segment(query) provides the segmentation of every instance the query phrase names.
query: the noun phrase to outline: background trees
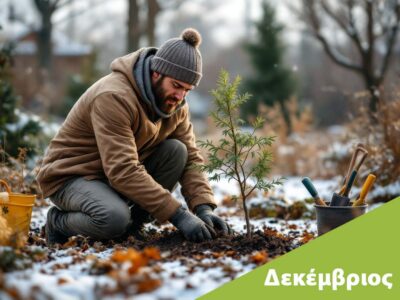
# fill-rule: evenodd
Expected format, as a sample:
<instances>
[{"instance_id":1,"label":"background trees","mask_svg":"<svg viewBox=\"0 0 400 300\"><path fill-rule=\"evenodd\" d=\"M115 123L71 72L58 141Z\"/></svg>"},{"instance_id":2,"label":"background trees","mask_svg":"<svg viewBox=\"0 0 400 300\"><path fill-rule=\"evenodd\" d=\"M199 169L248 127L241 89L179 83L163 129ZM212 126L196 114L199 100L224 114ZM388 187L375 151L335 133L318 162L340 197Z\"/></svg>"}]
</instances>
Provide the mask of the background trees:
<instances>
[{"instance_id":1,"label":"background trees","mask_svg":"<svg viewBox=\"0 0 400 300\"><path fill-rule=\"evenodd\" d=\"M253 68L253 73L251 77L246 80L246 86L251 94L254 95L254 100L247 102L243 112L246 114L257 114L259 103L271 106L278 103L287 127L287 133L290 134L292 128L290 116L286 103L294 92L295 86L294 78L289 68L286 67L284 61L284 54L285 48L281 40L283 26L276 21L275 12L271 5L264 1L262 4L262 10L263 14L261 20L255 24L257 32L253 41L247 44L246 48L250 56L250 60Z\"/></svg>"},{"instance_id":2,"label":"background trees","mask_svg":"<svg viewBox=\"0 0 400 300\"><path fill-rule=\"evenodd\" d=\"M12 45L5 45L0 48L0 146L2 162L8 161L8 155L15 157L17 157L19 152L19 148L26 148L27 152L30 156L34 154L34 137L38 135L41 129L39 123L36 121L31 119L26 121L22 120L17 110L18 98L15 94L10 80L11 76L12 54Z\"/></svg>"},{"instance_id":3,"label":"background trees","mask_svg":"<svg viewBox=\"0 0 400 300\"><path fill-rule=\"evenodd\" d=\"M379 89L381 89L393 55L393 50L397 40L400 24L400 0L380 1L348 0L333 1L317 0L303 0L302 10L298 14L307 25L311 33L321 44L327 55L337 64L358 75L363 79L365 87L370 93L369 109L371 113L376 112L380 101ZM343 51L343 43L335 43L332 30L340 30L342 38L351 43L356 55L352 56Z\"/></svg>"}]
</instances>

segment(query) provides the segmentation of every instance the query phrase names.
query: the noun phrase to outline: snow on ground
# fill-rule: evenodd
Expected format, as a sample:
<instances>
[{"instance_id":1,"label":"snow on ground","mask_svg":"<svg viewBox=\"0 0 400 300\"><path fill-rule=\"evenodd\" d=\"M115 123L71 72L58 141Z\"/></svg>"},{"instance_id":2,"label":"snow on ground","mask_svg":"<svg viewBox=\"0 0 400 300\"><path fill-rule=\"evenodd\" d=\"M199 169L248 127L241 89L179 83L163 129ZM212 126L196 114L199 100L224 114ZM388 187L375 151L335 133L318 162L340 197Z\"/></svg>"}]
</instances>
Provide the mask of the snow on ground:
<instances>
[{"instance_id":1,"label":"snow on ground","mask_svg":"<svg viewBox=\"0 0 400 300\"><path fill-rule=\"evenodd\" d=\"M38 248L47 252L49 259L44 262L33 263L32 267L25 270L4 273L3 280L3 287L16 288L23 298L52 299L99 299L99 290L111 289L116 287L117 283L110 275L90 275L90 269L95 259L108 259L116 249L110 248L101 251L92 247L83 252L73 248L48 250L48 248ZM143 271L153 273L155 269L160 271L156 274L162 282L161 286L151 292L135 295L135 299L143 300L158 299L193 299L210 291L225 283L254 269L257 265L249 260L249 255L237 259L227 256L197 260L188 257L173 261L156 261L151 268L144 267ZM275 229L280 233L290 236L294 231L305 231L315 234L316 230L315 220L294 220L288 221L272 218L264 218L250 221L253 227L260 229L266 226ZM301 178L293 177L287 179L283 186L270 193L275 197L281 197L288 203L310 197L301 183ZM237 185L222 179L219 183L212 183L216 199L220 204L225 196L237 193ZM328 198L337 187L337 180L315 180L314 183L321 196ZM38 232L45 223L45 217L49 207L38 207L33 210L31 229ZM244 220L242 216L236 214L227 219L236 232L244 232ZM236 207L220 207L216 211L228 215L238 211ZM127 298L124 294L105 296L100 296L104 299L116 299ZM264 196L260 193L251 199L253 203L265 201ZM4 292L0 291L0 299L10 299ZM176 197L182 201L179 189L175 193ZM161 252L161 256L167 254Z\"/></svg>"},{"instance_id":2,"label":"snow on ground","mask_svg":"<svg viewBox=\"0 0 400 300\"><path fill-rule=\"evenodd\" d=\"M295 201L303 200L310 197L310 195L301 182L302 177L290 177L285 179L282 186L278 186L273 190L268 193L268 197L280 198L285 200L285 202L289 204ZM218 182L210 182L213 189L216 201L220 203L225 196L234 194L238 195L240 189L233 179L229 182L227 179L222 179ZM322 198L326 199L330 199L334 191L338 189L339 185L339 178L334 178L330 180L313 180L314 185ZM266 201L261 192L256 192L256 198L252 198L251 201L253 203L257 201Z\"/></svg>"},{"instance_id":3,"label":"snow on ground","mask_svg":"<svg viewBox=\"0 0 400 300\"><path fill-rule=\"evenodd\" d=\"M5 286L17 288L20 294L24 299L28 299L36 291L38 297L45 299L94 299L98 299L95 292L98 287L115 287L116 283L113 279L106 275L93 276L88 273L92 261L85 259L77 263L73 255L78 255L73 248L63 250L57 250L50 254L51 260L45 263L34 263L32 269L11 272L5 274ZM201 262L201 266L197 267L198 261L188 258L184 261L178 261L156 262L157 266L162 270L160 278L164 284L150 294L135 295L134 298L139 300L156 299L192 299L208 292L233 279L223 268L236 271L235 278L250 271L255 268L256 264L246 264L246 257L240 262L229 257L214 259L205 258ZM32 217L32 228L39 228L45 224L45 215L48 207L34 210ZM115 249L110 249L100 252L90 247L84 254L78 254L84 258L93 255L100 259L107 259ZM243 220L235 218L232 223L237 231L244 231L239 227ZM0 290L0 299L12 299L3 294ZM120 295L112 299L120 299L124 297ZM207 267L207 265L214 266L216 267Z\"/></svg>"},{"instance_id":4,"label":"snow on ground","mask_svg":"<svg viewBox=\"0 0 400 300\"><path fill-rule=\"evenodd\" d=\"M30 121L38 122L42 129L45 135L50 137L55 136L61 126L59 123L53 122L47 122L43 120L38 116L34 114L28 113L23 112L18 109L16 109L15 113L18 117L18 122L6 125L8 130L13 131L14 131L18 130L22 128Z\"/></svg>"}]
</instances>

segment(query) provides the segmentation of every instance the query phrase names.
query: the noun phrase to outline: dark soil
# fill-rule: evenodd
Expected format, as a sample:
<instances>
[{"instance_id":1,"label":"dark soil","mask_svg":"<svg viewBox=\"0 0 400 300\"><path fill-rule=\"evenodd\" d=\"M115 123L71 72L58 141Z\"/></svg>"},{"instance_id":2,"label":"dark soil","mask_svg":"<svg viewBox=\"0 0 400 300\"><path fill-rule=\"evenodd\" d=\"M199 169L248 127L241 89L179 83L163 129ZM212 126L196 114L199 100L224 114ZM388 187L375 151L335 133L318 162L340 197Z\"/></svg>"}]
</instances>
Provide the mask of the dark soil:
<instances>
[{"instance_id":1,"label":"dark soil","mask_svg":"<svg viewBox=\"0 0 400 300\"><path fill-rule=\"evenodd\" d=\"M160 232L154 232L148 235L147 239L141 240L137 239L131 236L120 243L114 244L116 241L110 241L106 244L108 247L113 246L132 247L141 250L146 247L158 247L162 253L168 253L164 258L173 260L182 257L200 259L207 257L212 257L217 258L223 256L229 256L235 258L239 258L244 255L250 254L256 251L266 251L269 258L282 255L292 250L296 247L293 238L287 237L280 234L276 231L271 229L265 229L264 231L258 230L253 233L252 238L248 238L246 234L236 234L229 236L221 236L213 240L200 243L187 242L182 235L177 231L166 229Z\"/></svg>"},{"instance_id":2,"label":"dark soil","mask_svg":"<svg viewBox=\"0 0 400 300\"><path fill-rule=\"evenodd\" d=\"M223 256L228 256L236 258L253 253L257 251L267 251L269 259L271 258L282 255L292 250L301 244L295 242L293 236L285 236L273 229L266 227L262 230L254 231L252 237L249 239L245 233L241 234L236 233L229 236L220 236L213 240L200 243L189 242L177 231L169 228L165 229L160 232L153 230L146 232L146 237L140 239L136 237L132 236L119 240L115 240L99 242L79 236L70 238L69 242L63 245L59 245L58 248L64 248L64 249L76 247L80 248L83 252L90 247L94 247L99 251L103 251L108 248L127 248L131 247L136 249L141 250L147 247L156 247L160 249L160 252L164 253L163 258L167 260L171 260L178 259L183 257L188 258L201 259L207 257L217 258ZM36 235L31 233L28 243L44 246L43 233L41 239Z\"/></svg>"}]
</instances>

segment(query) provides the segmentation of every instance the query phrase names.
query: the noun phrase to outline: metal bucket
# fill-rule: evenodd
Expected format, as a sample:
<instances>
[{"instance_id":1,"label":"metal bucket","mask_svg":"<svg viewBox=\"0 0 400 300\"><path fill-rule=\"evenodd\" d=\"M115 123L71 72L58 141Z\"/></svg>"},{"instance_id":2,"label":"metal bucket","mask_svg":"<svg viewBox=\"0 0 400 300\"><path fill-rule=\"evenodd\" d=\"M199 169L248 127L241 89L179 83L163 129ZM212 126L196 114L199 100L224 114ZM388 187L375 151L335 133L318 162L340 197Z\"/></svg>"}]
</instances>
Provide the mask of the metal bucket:
<instances>
[{"instance_id":1,"label":"metal bucket","mask_svg":"<svg viewBox=\"0 0 400 300\"><path fill-rule=\"evenodd\" d=\"M361 215L366 214L368 205L358 206L353 207L351 206L328 206L331 204L327 201L327 206L314 205L316 212L317 223L318 235L321 235L350 221Z\"/></svg>"}]
</instances>

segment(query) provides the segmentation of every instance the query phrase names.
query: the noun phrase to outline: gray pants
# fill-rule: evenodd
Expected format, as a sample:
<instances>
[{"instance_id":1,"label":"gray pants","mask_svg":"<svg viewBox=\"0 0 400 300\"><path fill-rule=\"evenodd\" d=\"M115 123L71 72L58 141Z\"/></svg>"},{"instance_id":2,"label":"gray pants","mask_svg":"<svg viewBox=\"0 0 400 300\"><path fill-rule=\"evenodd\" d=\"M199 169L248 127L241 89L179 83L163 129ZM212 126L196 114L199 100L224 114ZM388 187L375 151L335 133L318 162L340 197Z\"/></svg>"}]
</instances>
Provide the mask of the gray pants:
<instances>
[{"instance_id":1,"label":"gray pants","mask_svg":"<svg viewBox=\"0 0 400 300\"><path fill-rule=\"evenodd\" d=\"M136 221L131 219L131 214L130 207L134 203L126 199L107 184L107 182L99 180L86 180L82 177L77 177L68 181L54 194L50 198L53 203L61 210L57 215L52 224L56 230L67 236L71 236L79 234L96 239L110 239L124 235L132 223ZM182 174L187 162L187 150L185 145L179 141L172 138L161 143L155 151L144 161L144 165L148 173L161 185L172 192L175 188ZM140 210L144 213L147 213L135 204L132 209Z\"/></svg>"}]
</instances>

